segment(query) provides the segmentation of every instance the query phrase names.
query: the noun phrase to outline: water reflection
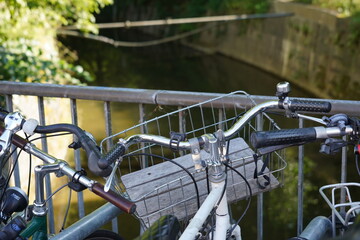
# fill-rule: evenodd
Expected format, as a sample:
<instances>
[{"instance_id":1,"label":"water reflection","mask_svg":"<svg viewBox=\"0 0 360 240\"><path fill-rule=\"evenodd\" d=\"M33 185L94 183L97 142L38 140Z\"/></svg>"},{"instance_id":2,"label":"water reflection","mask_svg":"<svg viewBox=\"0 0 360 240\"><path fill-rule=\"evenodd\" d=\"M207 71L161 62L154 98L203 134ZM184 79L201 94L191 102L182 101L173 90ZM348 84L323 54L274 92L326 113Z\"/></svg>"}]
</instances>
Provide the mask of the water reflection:
<instances>
[{"instance_id":1,"label":"water reflection","mask_svg":"<svg viewBox=\"0 0 360 240\"><path fill-rule=\"evenodd\" d=\"M275 76L251 66L218 54L208 55L196 52L188 48L175 44L168 44L163 46L135 49L115 48L109 45L90 40L86 41L80 39L68 37L62 40L64 44L78 53L79 57L79 63L84 66L96 79L93 85L117 87L126 87L152 89L179 90L209 92L218 92L225 93L237 90L243 90L256 95L275 95L275 84L282 80ZM309 96L309 94L302 91L294 86L292 94L295 96Z\"/></svg>"}]
</instances>

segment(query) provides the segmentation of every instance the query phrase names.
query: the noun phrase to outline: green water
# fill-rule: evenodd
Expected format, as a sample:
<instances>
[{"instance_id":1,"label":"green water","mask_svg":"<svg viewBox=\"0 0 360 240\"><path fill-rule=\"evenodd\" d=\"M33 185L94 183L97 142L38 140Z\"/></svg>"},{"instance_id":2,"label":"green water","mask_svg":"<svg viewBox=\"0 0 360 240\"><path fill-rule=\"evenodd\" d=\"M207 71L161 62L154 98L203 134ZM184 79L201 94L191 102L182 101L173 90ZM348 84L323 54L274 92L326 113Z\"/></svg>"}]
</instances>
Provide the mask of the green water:
<instances>
[{"instance_id":1,"label":"green water","mask_svg":"<svg viewBox=\"0 0 360 240\"><path fill-rule=\"evenodd\" d=\"M276 83L283 80L273 75L243 63L218 54L208 55L196 51L176 44L170 44L147 48L131 49L115 48L109 45L87 40L73 38L61 39L65 45L78 53L80 63L97 79L90 85L152 89L176 90L224 93L239 90L244 90L255 95L274 95ZM287 151L288 166L285 172L285 186L264 195L264 239L285 239L296 236L297 202L297 148L292 148ZM340 154L331 157L318 155L319 144L306 146L305 169L305 185L304 226L316 215L330 215L330 211L318 193L318 188L323 185L337 182L340 178ZM96 121L94 117L101 113L103 107L101 103L88 103L83 101L79 105L81 127L94 130L94 135L100 140L105 133L102 122ZM125 129L137 123L138 115L137 105L113 104L112 108L114 132ZM253 197L252 204L241 223L243 239L256 239L256 197ZM138 227L132 217L121 216L119 226L120 232L127 240L136 236ZM246 201L233 205L234 219L238 218L244 210ZM306 97L314 97L292 85L293 89L291 96ZM281 120L281 127L296 127L297 122L293 120ZM354 171L353 162L349 163L349 181L356 179Z\"/></svg>"}]
</instances>

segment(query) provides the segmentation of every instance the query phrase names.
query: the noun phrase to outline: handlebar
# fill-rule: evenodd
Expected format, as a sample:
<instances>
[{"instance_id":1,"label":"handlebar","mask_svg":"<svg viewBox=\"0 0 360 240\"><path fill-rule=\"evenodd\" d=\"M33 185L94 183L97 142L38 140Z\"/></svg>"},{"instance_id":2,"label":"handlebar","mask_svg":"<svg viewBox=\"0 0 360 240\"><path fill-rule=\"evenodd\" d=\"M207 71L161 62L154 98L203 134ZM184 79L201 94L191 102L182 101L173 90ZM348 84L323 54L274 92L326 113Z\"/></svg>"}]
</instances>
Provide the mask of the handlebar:
<instances>
[{"instance_id":1,"label":"handlebar","mask_svg":"<svg viewBox=\"0 0 360 240\"><path fill-rule=\"evenodd\" d=\"M33 131L34 133L45 134L63 132L67 132L72 133L76 135L81 146L86 152L88 160L88 167L90 171L99 176L104 177L108 176L111 172L112 168L109 166L103 168L99 168L98 163L99 159L101 158L101 154L94 140L82 129L75 125L71 124L53 124L55 125L40 126L38 125ZM0 121L4 121L7 115L7 113L0 112ZM23 120L21 125L21 129L27 121Z\"/></svg>"},{"instance_id":2,"label":"handlebar","mask_svg":"<svg viewBox=\"0 0 360 240\"><path fill-rule=\"evenodd\" d=\"M96 194L114 205L123 211L127 213L134 213L136 208L136 204L112 191L105 192L102 184L96 182L90 179L84 175L78 176L78 181ZM52 164L61 162L61 161L43 152L30 143L26 140L15 134L12 138L12 144L41 159L45 162ZM61 172L71 178L78 172L68 166L67 162L62 162ZM4 128L0 126L0 134L3 134Z\"/></svg>"},{"instance_id":3,"label":"handlebar","mask_svg":"<svg viewBox=\"0 0 360 240\"><path fill-rule=\"evenodd\" d=\"M297 99L293 99L289 100L287 97L285 100L280 100L279 103L279 108L282 109L287 109L291 111L292 112L300 111L311 112L322 112L326 113L331 111L331 104L330 102L320 101L313 101Z\"/></svg>"},{"instance_id":4,"label":"handlebar","mask_svg":"<svg viewBox=\"0 0 360 240\"><path fill-rule=\"evenodd\" d=\"M89 137L85 131L78 127L74 125L70 124L53 124L55 125L41 126L37 126L34 132L39 133L45 133L45 134L49 133L66 132L70 132L76 135L81 146L85 151L87 155L88 161L88 166L91 172L99 176L105 177L109 175L111 171L111 167L109 166L105 168L101 169L98 166L98 161L101 157L101 154L95 142Z\"/></svg>"},{"instance_id":5,"label":"handlebar","mask_svg":"<svg viewBox=\"0 0 360 240\"><path fill-rule=\"evenodd\" d=\"M105 168L100 169L98 166L98 161L101 157L101 154L94 140L90 138L88 134L83 130L75 125L69 124L53 124L55 125L41 126L37 126L34 131L36 133L45 133L43 134L62 132L68 132L72 133L76 135L81 146L85 151L87 155L88 161L88 166L91 172L99 176L103 177L107 176L111 173L111 169L110 165Z\"/></svg>"},{"instance_id":6,"label":"handlebar","mask_svg":"<svg viewBox=\"0 0 360 240\"><path fill-rule=\"evenodd\" d=\"M267 131L255 132L251 134L251 143L254 148L259 148L278 145L303 143L306 142L311 142L316 140L316 130L313 128L302 128L298 129L289 129L279 130Z\"/></svg>"},{"instance_id":7,"label":"handlebar","mask_svg":"<svg viewBox=\"0 0 360 240\"><path fill-rule=\"evenodd\" d=\"M268 131L253 132L251 135L251 143L254 148L260 148L272 146L283 145L300 145L321 139L325 139L333 137L338 137L346 135L355 134L352 126L347 125L344 129L337 127L317 127L305 128L291 129L287 129Z\"/></svg>"},{"instance_id":8,"label":"handlebar","mask_svg":"<svg viewBox=\"0 0 360 240\"><path fill-rule=\"evenodd\" d=\"M285 99L281 99L278 101L270 101L259 104L255 106L246 112L231 128L224 132L225 141L235 136L237 132L241 130L254 116L269 109L283 109L294 112L295 111L320 112L329 112L331 109L331 103L323 101L313 101L294 99L290 99L286 97ZM131 145L135 143L142 142L153 143L164 146L170 146L171 140L165 137L152 135L142 134L131 136L123 142L116 144L111 151L102 157L99 161L99 168L105 168L109 166L118 158L123 155L126 148ZM187 150L191 149L190 141L180 141L178 146L180 150ZM205 141L199 141L200 147Z\"/></svg>"}]
</instances>

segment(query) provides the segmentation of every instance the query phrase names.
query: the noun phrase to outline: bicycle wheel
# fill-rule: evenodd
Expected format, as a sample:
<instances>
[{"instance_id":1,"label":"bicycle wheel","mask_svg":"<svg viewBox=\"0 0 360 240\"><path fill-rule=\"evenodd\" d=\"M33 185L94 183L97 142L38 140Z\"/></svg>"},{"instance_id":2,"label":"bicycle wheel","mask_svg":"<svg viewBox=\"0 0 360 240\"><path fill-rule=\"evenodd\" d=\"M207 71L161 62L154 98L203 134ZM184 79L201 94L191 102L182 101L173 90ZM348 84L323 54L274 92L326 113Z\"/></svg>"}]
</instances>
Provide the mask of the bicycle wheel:
<instances>
[{"instance_id":1,"label":"bicycle wheel","mask_svg":"<svg viewBox=\"0 0 360 240\"><path fill-rule=\"evenodd\" d=\"M108 230L97 230L86 238L84 239L87 240L124 240L123 238L116 233Z\"/></svg>"}]
</instances>

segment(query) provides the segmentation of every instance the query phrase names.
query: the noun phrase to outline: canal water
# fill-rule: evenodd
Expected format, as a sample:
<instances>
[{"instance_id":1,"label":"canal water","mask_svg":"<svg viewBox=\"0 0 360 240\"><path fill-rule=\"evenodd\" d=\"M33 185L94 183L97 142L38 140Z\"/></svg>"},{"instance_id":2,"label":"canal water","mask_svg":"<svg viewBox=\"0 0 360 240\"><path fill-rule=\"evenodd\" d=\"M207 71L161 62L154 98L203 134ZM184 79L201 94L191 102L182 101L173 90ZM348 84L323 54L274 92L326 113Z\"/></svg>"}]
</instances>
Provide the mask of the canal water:
<instances>
[{"instance_id":1,"label":"canal water","mask_svg":"<svg viewBox=\"0 0 360 240\"><path fill-rule=\"evenodd\" d=\"M275 85L283 79L239 61L217 54L208 55L186 47L176 43L144 48L116 48L110 45L94 41L69 37L60 39L66 47L77 53L79 58L77 62L93 75L96 80L88 85L116 87L191 91L225 93L237 90L243 90L255 95L275 95ZM297 202L297 148L292 148L287 151L288 166L285 172L285 186L264 194L264 239L285 239L296 236ZM305 147L305 189L304 222L305 226L316 215L330 215L330 211L318 192L318 188L323 185L338 182L340 178L340 154L330 157L318 154L319 144ZM80 101L78 106L80 114L80 125L85 129L90 130L99 140L104 136L105 132L102 126L102 120L95 116L102 116L103 105L101 103ZM134 105L112 105L114 126L114 131L119 131L127 128L136 123L138 116L138 107ZM256 197L254 197L250 208L240 224L242 229L243 239L256 239ZM121 216L119 226L120 234L127 239L133 239L138 233L138 226L135 220L127 216ZM246 202L244 201L233 205L234 219L238 218L244 210ZM304 97L315 97L293 85L291 96ZM281 121L281 127L296 127L298 122L291 120ZM349 180L356 174L350 171Z\"/></svg>"}]
</instances>

